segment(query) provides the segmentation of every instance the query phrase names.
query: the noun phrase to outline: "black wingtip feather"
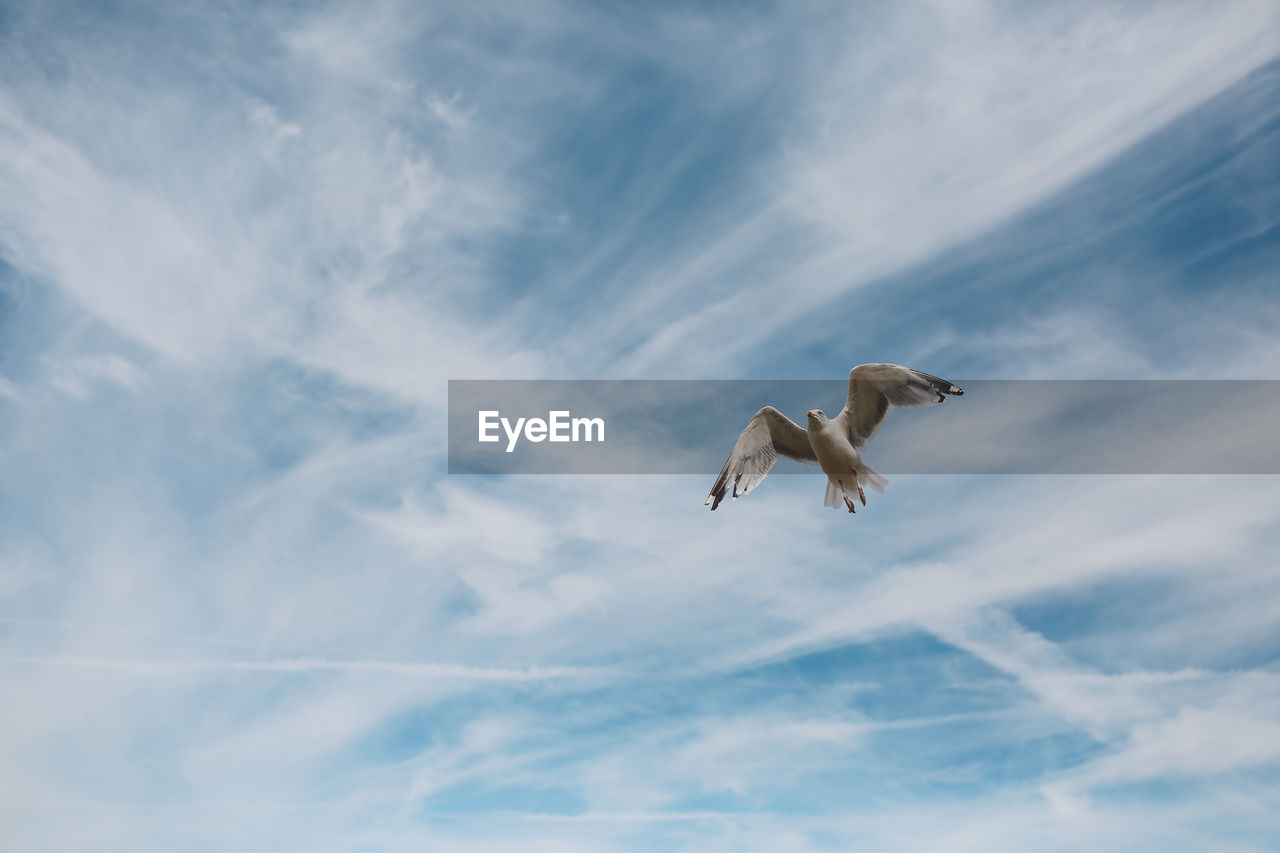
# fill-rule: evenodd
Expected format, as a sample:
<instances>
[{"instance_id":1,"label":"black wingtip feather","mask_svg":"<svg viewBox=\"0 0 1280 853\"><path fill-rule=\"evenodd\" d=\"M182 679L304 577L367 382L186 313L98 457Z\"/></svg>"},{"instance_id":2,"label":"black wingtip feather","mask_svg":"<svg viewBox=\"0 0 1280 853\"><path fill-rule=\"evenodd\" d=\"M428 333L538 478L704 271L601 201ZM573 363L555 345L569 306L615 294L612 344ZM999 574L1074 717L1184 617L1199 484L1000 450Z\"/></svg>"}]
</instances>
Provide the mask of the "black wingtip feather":
<instances>
[{"instance_id":1,"label":"black wingtip feather","mask_svg":"<svg viewBox=\"0 0 1280 853\"><path fill-rule=\"evenodd\" d=\"M938 402L942 401L943 395L958 396L962 396L964 392L959 386L931 374L915 371L916 374L924 379L932 385L934 389L939 395Z\"/></svg>"}]
</instances>

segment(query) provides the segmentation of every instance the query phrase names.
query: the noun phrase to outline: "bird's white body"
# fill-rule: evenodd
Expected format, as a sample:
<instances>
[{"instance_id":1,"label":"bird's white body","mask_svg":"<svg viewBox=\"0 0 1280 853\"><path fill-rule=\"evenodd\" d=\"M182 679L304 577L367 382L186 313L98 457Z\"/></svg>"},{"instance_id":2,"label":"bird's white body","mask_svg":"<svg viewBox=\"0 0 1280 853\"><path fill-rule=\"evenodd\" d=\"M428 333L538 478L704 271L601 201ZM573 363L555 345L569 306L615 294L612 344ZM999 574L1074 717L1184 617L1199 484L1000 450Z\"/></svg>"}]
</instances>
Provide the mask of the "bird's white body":
<instances>
[{"instance_id":1,"label":"bird's white body","mask_svg":"<svg viewBox=\"0 0 1280 853\"><path fill-rule=\"evenodd\" d=\"M941 402L945 396L962 396L962 389L938 377L898 365L878 363L860 365L850 370L848 394L844 408L832 419L820 410L809 410L807 428L803 428L769 405L759 410L741 434L705 502L714 510L727 494L736 499L757 486L780 456L816 465L828 476L825 505L838 508L842 500L850 513L854 512L853 494L865 505L864 485L882 493L888 481L864 463L858 451L876 434L893 408L926 406Z\"/></svg>"},{"instance_id":2,"label":"bird's white body","mask_svg":"<svg viewBox=\"0 0 1280 853\"><path fill-rule=\"evenodd\" d=\"M843 433L837 421L825 418L821 419L810 416L807 433L821 469L830 476L854 472L861 459L860 455Z\"/></svg>"},{"instance_id":3,"label":"bird's white body","mask_svg":"<svg viewBox=\"0 0 1280 853\"><path fill-rule=\"evenodd\" d=\"M866 482L878 491L883 491L883 478L863 463L860 455L849 440L842 423L837 419L829 419L816 413L810 413L806 432L820 468L829 477L823 505L838 508L845 497L859 495L865 505L865 499L860 484Z\"/></svg>"}]
</instances>

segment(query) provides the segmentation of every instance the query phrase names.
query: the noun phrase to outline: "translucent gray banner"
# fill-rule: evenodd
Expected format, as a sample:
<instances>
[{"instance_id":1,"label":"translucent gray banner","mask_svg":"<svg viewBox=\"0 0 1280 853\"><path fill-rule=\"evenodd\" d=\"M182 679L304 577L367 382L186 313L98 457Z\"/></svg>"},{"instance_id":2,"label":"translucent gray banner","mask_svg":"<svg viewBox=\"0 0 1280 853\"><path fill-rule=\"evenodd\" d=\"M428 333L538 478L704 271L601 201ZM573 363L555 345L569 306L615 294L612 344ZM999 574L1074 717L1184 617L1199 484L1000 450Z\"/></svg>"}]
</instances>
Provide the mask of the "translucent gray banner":
<instances>
[{"instance_id":1,"label":"translucent gray banner","mask_svg":"<svg viewBox=\"0 0 1280 853\"><path fill-rule=\"evenodd\" d=\"M959 382L966 394L928 408L893 410L883 430L862 453L867 463L887 474L1280 474L1280 380L984 380ZM449 382L448 459L450 474L716 474L751 416L763 405L775 406L803 426L807 409L818 408L833 416L844 406L846 381L634 380L453 380ZM816 469L783 459L774 473L811 473Z\"/></svg>"}]
</instances>

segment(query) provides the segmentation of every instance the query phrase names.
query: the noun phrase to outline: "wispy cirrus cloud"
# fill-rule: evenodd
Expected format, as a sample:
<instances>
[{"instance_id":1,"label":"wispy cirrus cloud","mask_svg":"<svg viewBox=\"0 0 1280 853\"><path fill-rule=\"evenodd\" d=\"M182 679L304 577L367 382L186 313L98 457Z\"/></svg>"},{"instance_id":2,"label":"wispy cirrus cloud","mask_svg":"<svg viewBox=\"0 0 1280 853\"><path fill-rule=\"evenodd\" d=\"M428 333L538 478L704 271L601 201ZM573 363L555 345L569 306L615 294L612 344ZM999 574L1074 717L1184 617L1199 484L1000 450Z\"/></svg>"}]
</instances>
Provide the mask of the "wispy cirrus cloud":
<instances>
[{"instance_id":1,"label":"wispy cirrus cloud","mask_svg":"<svg viewBox=\"0 0 1280 853\"><path fill-rule=\"evenodd\" d=\"M677 319L627 353L626 364L637 376L660 369L681 350L697 346L701 362L727 367L789 322L876 279L980 233L1079 178L1198 103L1275 57L1274 36L1280 23L1267 4L1243 3L1219 11L1193 4L1148 9L1092 6L1066 10L997 8L980 2L929 8L881 9L838 30L846 48L815 78L808 119L786 147L787 163L772 203L742 220L650 286L640 288L628 305L629 317L668 311L673 300L683 311ZM786 234L784 245L801 247L802 254L778 261L773 234Z\"/></svg>"}]
</instances>

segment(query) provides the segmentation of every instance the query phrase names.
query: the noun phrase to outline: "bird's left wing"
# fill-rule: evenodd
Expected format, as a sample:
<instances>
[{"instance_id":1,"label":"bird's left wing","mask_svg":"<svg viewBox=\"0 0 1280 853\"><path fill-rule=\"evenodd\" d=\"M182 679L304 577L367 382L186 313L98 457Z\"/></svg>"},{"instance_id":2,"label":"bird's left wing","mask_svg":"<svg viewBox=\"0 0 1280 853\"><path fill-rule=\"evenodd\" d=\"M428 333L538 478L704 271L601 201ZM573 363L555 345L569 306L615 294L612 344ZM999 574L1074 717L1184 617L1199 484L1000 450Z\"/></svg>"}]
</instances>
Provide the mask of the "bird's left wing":
<instances>
[{"instance_id":1,"label":"bird's left wing","mask_svg":"<svg viewBox=\"0 0 1280 853\"><path fill-rule=\"evenodd\" d=\"M846 406L837 417L855 448L860 448L878 432L892 409L933 405L944 400L946 395L961 396L964 392L958 386L932 375L895 364L862 364L851 369Z\"/></svg>"},{"instance_id":2,"label":"bird's left wing","mask_svg":"<svg viewBox=\"0 0 1280 853\"><path fill-rule=\"evenodd\" d=\"M758 411L738 438L705 503L715 510L726 495L731 493L734 499L746 494L763 480L780 455L810 464L817 464L817 460L804 429L772 406L766 406Z\"/></svg>"}]
</instances>

